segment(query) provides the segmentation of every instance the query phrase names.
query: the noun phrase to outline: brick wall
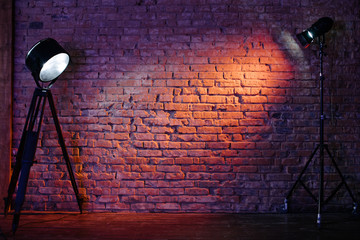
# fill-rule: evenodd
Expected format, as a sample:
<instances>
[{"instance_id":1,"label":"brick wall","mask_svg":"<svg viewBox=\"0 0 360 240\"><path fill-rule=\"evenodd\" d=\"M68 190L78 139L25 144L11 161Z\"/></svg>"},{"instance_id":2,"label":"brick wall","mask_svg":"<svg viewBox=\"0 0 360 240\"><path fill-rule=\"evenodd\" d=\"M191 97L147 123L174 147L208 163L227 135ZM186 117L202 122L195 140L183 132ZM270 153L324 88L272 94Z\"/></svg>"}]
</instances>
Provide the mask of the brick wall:
<instances>
[{"instance_id":1,"label":"brick wall","mask_svg":"<svg viewBox=\"0 0 360 240\"><path fill-rule=\"evenodd\" d=\"M319 140L319 61L317 44L305 49L296 42L295 34L308 27L320 17L329 16L335 20L334 28L327 34L327 55L324 60L326 125L325 138L352 190L359 197L360 180L359 73L360 6L357 0L343 1L299 1L167 0L148 0L40 1L16 1L15 58L13 153L15 155L35 84L24 64L25 55L32 45L42 38L53 37L71 54L72 64L52 88L63 132L81 193L86 199L84 209L89 211L166 212L275 212L281 205L287 193ZM24 208L39 210L77 210L76 202L57 140L55 128L48 110L43 123L36 157L37 163L33 166ZM316 207L304 190L298 188L293 197L294 207ZM310 165L306 181L310 187L316 189L318 173L317 160ZM352 202L345 190L341 190L335 197L334 206L349 207ZM332 188L338 179L332 168L326 166L326 193Z\"/></svg>"}]
</instances>

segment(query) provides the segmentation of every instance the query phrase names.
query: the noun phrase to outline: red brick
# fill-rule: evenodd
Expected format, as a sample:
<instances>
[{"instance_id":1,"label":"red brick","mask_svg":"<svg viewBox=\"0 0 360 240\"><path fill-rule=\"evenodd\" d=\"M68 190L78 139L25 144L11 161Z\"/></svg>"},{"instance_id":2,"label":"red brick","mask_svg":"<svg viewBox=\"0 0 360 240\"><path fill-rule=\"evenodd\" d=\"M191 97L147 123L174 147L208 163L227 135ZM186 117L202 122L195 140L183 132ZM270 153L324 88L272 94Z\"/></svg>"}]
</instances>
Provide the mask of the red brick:
<instances>
[{"instance_id":1,"label":"red brick","mask_svg":"<svg viewBox=\"0 0 360 240\"><path fill-rule=\"evenodd\" d=\"M101 203L115 203L119 201L118 197L117 196L109 195L111 196L107 195L103 195L99 198L98 202Z\"/></svg>"},{"instance_id":2,"label":"red brick","mask_svg":"<svg viewBox=\"0 0 360 240\"><path fill-rule=\"evenodd\" d=\"M237 172L244 172L248 173L251 172L253 173L258 171L257 167L255 166L237 166L235 167L234 165L234 171Z\"/></svg>"},{"instance_id":3,"label":"red brick","mask_svg":"<svg viewBox=\"0 0 360 240\"><path fill-rule=\"evenodd\" d=\"M189 110L189 106L185 104L173 103L168 103L170 104L165 104L165 110L172 110L185 111Z\"/></svg>"},{"instance_id":4,"label":"red brick","mask_svg":"<svg viewBox=\"0 0 360 240\"><path fill-rule=\"evenodd\" d=\"M193 114L194 118L203 118L201 119L207 118L211 119L216 118L218 117L218 113L216 112L194 112Z\"/></svg>"},{"instance_id":5,"label":"red brick","mask_svg":"<svg viewBox=\"0 0 360 240\"><path fill-rule=\"evenodd\" d=\"M185 190L185 194L194 196L195 195L208 195L209 193L209 189L205 188L188 188L186 189Z\"/></svg>"},{"instance_id":6,"label":"red brick","mask_svg":"<svg viewBox=\"0 0 360 240\"><path fill-rule=\"evenodd\" d=\"M131 203L130 206L131 210L138 211L146 211L146 212L150 210L155 209L155 204L149 203Z\"/></svg>"},{"instance_id":7,"label":"red brick","mask_svg":"<svg viewBox=\"0 0 360 240\"><path fill-rule=\"evenodd\" d=\"M226 98L227 97L223 96L202 95L201 98L201 102L206 103L226 103L227 101L226 102Z\"/></svg>"},{"instance_id":8,"label":"red brick","mask_svg":"<svg viewBox=\"0 0 360 240\"><path fill-rule=\"evenodd\" d=\"M185 95L181 96L177 96L174 98L174 102L178 102L193 103L199 103L200 101L199 96L193 95Z\"/></svg>"},{"instance_id":9,"label":"red brick","mask_svg":"<svg viewBox=\"0 0 360 240\"><path fill-rule=\"evenodd\" d=\"M180 127L176 130L180 133L196 133L196 128L194 127Z\"/></svg>"},{"instance_id":10,"label":"red brick","mask_svg":"<svg viewBox=\"0 0 360 240\"><path fill-rule=\"evenodd\" d=\"M157 166L157 171L162 172L179 172L181 170L180 166L166 165L161 165Z\"/></svg>"},{"instance_id":11,"label":"red brick","mask_svg":"<svg viewBox=\"0 0 360 240\"><path fill-rule=\"evenodd\" d=\"M182 188L161 188L160 191L160 195L168 195L166 196L171 195L169 196L174 195L183 195L184 193L184 189Z\"/></svg>"},{"instance_id":12,"label":"red brick","mask_svg":"<svg viewBox=\"0 0 360 240\"><path fill-rule=\"evenodd\" d=\"M167 180L184 180L185 178L185 174L181 172L177 172L179 173L166 173L165 178Z\"/></svg>"},{"instance_id":13,"label":"red brick","mask_svg":"<svg viewBox=\"0 0 360 240\"><path fill-rule=\"evenodd\" d=\"M198 127L197 130L198 133L211 133L209 134L213 133L211 134L217 133L221 133L222 131L223 130L219 127Z\"/></svg>"},{"instance_id":14,"label":"red brick","mask_svg":"<svg viewBox=\"0 0 360 240\"><path fill-rule=\"evenodd\" d=\"M157 203L156 205L156 209L165 210L180 210L181 208L180 204L176 203Z\"/></svg>"},{"instance_id":15,"label":"red brick","mask_svg":"<svg viewBox=\"0 0 360 240\"><path fill-rule=\"evenodd\" d=\"M187 151L183 150L163 150L163 155L166 157L183 157L188 155Z\"/></svg>"},{"instance_id":16,"label":"red brick","mask_svg":"<svg viewBox=\"0 0 360 240\"><path fill-rule=\"evenodd\" d=\"M243 103L249 104L254 103L267 103L267 97L265 96L243 96L242 99Z\"/></svg>"}]
</instances>

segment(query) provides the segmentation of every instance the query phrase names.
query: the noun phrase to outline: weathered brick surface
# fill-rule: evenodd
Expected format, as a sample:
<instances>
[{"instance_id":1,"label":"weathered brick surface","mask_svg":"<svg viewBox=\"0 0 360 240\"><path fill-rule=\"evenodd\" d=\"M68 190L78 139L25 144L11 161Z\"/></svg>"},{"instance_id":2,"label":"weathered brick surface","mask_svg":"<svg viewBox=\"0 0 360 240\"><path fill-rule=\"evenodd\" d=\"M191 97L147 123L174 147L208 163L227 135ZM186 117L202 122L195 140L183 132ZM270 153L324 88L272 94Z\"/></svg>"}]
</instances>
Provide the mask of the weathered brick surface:
<instances>
[{"instance_id":1,"label":"weathered brick surface","mask_svg":"<svg viewBox=\"0 0 360 240\"><path fill-rule=\"evenodd\" d=\"M294 35L324 16L334 17L335 25L327 35L327 55L324 60L325 85L326 139L356 197L360 189L359 87L360 65L359 56L360 22L358 1L301 1L165 0L138 0L54 1L37 0L33 1L15 1L15 18L14 115L13 146L15 155L35 84L24 64L26 53L37 40L48 37L57 39L71 55L73 62L52 88L63 132L81 194L87 198L83 209L92 211L179 212L273 212L277 210L319 139L319 99L318 76L319 69L318 48L316 44L306 49L299 46ZM25 207L29 209L76 210L77 206L60 149L56 142L56 132L47 109L36 158L37 162L32 169ZM294 202L302 208L315 205L306 193L300 188L294 196ZM316 190L318 169L315 163L310 165L307 181ZM334 202L340 206L348 206L351 201L345 191L340 191ZM326 194L338 179L331 168L325 168L331 174L327 177Z\"/></svg>"}]
</instances>

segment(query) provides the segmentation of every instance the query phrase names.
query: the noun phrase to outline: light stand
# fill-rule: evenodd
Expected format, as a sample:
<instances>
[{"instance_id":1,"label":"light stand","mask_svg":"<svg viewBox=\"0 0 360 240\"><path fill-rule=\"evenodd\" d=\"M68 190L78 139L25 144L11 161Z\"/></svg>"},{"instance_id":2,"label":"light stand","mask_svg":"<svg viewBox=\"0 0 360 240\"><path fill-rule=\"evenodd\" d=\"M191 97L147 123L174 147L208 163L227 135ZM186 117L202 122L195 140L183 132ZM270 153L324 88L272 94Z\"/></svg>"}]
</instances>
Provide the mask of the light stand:
<instances>
[{"instance_id":1,"label":"light stand","mask_svg":"<svg viewBox=\"0 0 360 240\"><path fill-rule=\"evenodd\" d=\"M323 31L321 35L317 36L319 43L320 69L320 129L319 134L320 142L319 144L312 153L301 172L296 181L285 198L284 203L283 211L288 212L288 202L296 186L300 184L318 205L317 219L316 223L319 228L321 227L321 217L323 206L331 200L342 186L344 185L349 194L353 201L353 213L356 213L358 204L348 185L345 180L345 179L337 165L334 158L330 152L327 144L324 144L324 118L325 120L323 105L323 85L325 78L323 74L323 58L324 54L323 49L325 46L325 32ZM333 165L341 179L340 183L332 192L328 198L324 202L324 159L325 149ZM313 159L319 149L319 162L320 168L319 185L319 189L318 198L312 193L310 189L306 186L302 180L302 176L303 176L310 163ZM308 46L309 42L302 42L302 44ZM332 21L330 27L327 31L331 28ZM314 41L312 38L310 42Z\"/></svg>"},{"instance_id":2,"label":"light stand","mask_svg":"<svg viewBox=\"0 0 360 240\"><path fill-rule=\"evenodd\" d=\"M72 186L76 197L80 212L82 212L81 201L79 193L72 168L66 148L59 121L57 115L52 94L49 88L68 65L69 58L62 54L67 54L63 48L53 39L45 39L34 46L29 52L26 61L27 66L32 72L32 74L38 87L35 89L30 106L25 125L22 135L8 191L8 196L4 198L5 202L4 212L6 217L12 202L12 197L15 191L16 186L18 181L18 188L15 201L15 209L12 227L13 233L15 233L19 223L20 213L25 197L27 184L29 177L30 169L33 164L43 117L44 113L46 100L48 100L51 112L55 125L59 141L69 174ZM41 59L44 50L46 54L50 53L51 55ZM40 86L40 82L45 83L49 83L48 87ZM58 68L53 70L54 65ZM59 64L64 66L58 67Z\"/></svg>"}]
</instances>

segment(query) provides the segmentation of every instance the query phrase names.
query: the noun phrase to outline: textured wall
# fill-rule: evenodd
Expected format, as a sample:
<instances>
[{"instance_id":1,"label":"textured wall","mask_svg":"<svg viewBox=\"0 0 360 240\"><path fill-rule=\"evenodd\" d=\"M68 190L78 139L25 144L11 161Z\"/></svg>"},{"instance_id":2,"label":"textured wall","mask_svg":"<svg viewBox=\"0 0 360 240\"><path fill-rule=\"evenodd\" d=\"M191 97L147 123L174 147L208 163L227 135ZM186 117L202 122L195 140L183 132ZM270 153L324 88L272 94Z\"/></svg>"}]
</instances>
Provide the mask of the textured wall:
<instances>
[{"instance_id":1,"label":"textured wall","mask_svg":"<svg viewBox=\"0 0 360 240\"><path fill-rule=\"evenodd\" d=\"M359 198L360 179L359 96L358 92L360 68L359 54L360 25L358 0L342 1L301 1L169 0L148 0L40 1L16 1L16 17L14 105L14 147L16 151L35 84L24 64L25 55L32 45L42 38L51 37L59 41L72 57L72 65L52 88L63 131L81 192L86 199L85 210L94 211L199 212L276 212L319 140L319 61L317 43L306 49L300 47L294 36L323 16L332 17L336 22L327 36L327 55L324 62L325 84L326 139L354 194ZM54 125L47 110L36 158L37 162L32 168L25 208L41 210L77 210L76 202L57 140ZM293 196L293 208L316 207L311 199L301 188ZM310 165L306 181L309 187L317 189L317 160ZM326 194L337 183L338 177L332 168L326 166ZM335 197L334 205L349 207L352 202L345 190L341 190Z\"/></svg>"}]
</instances>

